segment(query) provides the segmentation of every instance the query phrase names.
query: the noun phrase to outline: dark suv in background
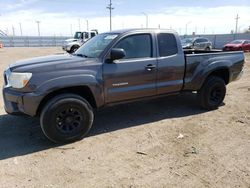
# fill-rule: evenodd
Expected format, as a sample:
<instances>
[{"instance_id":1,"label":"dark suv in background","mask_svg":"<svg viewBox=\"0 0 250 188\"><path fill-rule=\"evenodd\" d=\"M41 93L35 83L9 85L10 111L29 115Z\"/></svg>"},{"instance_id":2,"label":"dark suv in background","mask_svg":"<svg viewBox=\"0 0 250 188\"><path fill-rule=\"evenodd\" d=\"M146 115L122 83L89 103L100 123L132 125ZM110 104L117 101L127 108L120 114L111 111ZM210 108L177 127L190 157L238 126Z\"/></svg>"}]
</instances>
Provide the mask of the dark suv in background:
<instances>
[{"instance_id":1,"label":"dark suv in background","mask_svg":"<svg viewBox=\"0 0 250 188\"><path fill-rule=\"evenodd\" d=\"M206 38L198 37L194 37L196 38L185 38L181 40L182 48L184 49L188 49L203 50L210 51L212 48L212 42L210 41Z\"/></svg>"}]
</instances>

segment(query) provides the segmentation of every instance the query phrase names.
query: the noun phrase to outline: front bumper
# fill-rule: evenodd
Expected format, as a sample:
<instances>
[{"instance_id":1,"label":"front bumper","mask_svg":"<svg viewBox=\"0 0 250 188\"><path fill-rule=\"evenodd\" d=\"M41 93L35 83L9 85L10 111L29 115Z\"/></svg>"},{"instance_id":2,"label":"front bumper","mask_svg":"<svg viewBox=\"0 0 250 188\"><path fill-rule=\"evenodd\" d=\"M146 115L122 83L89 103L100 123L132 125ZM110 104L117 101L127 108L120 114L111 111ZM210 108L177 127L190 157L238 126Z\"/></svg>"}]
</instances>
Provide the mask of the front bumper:
<instances>
[{"instance_id":1,"label":"front bumper","mask_svg":"<svg viewBox=\"0 0 250 188\"><path fill-rule=\"evenodd\" d=\"M225 46L227 47L223 47L223 51L240 51L240 48L238 47Z\"/></svg>"},{"instance_id":2,"label":"front bumper","mask_svg":"<svg viewBox=\"0 0 250 188\"><path fill-rule=\"evenodd\" d=\"M63 45L62 48L63 50L68 52L68 50L69 52L71 47L66 45L65 45Z\"/></svg>"},{"instance_id":3,"label":"front bumper","mask_svg":"<svg viewBox=\"0 0 250 188\"><path fill-rule=\"evenodd\" d=\"M17 115L21 114L25 114L31 116L36 116L37 110L40 103L42 99L42 96L32 93L26 93L18 92L13 90L9 87L4 87L3 90L4 107L6 112L9 114Z\"/></svg>"}]
</instances>

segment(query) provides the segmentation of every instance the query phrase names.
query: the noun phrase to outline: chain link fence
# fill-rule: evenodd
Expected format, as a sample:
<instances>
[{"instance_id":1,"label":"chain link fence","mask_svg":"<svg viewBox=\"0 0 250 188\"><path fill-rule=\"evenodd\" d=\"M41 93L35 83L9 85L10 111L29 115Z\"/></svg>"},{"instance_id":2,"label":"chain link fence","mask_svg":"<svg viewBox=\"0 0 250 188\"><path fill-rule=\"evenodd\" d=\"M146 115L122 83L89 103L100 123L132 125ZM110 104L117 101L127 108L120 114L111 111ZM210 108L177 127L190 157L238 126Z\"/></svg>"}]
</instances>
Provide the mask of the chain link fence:
<instances>
[{"instance_id":1,"label":"chain link fence","mask_svg":"<svg viewBox=\"0 0 250 188\"><path fill-rule=\"evenodd\" d=\"M0 41L2 42L4 47L47 47L52 46L50 47L57 46L62 46L64 41L71 37L67 37L63 36L64 37L54 36L38 37L32 36L2 36L4 37L0 37ZM244 33L246 34L241 33L243 34L221 34L205 35L185 36L185 37L203 37L207 38L213 43L213 47L217 49L221 49L225 44L233 40L240 39L246 39L250 40L250 33ZM184 36L180 36L183 38Z\"/></svg>"},{"instance_id":2,"label":"chain link fence","mask_svg":"<svg viewBox=\"0 0 250 188\"><path fill-rule=\"evenodd\" d=\"M5 47L45 47L62 46L64 41L71 37L66 37L48 36L39 37L31 36L4 36L0 37L0 42L4 44L2 45Z\"/></svg>"}]
</instances>

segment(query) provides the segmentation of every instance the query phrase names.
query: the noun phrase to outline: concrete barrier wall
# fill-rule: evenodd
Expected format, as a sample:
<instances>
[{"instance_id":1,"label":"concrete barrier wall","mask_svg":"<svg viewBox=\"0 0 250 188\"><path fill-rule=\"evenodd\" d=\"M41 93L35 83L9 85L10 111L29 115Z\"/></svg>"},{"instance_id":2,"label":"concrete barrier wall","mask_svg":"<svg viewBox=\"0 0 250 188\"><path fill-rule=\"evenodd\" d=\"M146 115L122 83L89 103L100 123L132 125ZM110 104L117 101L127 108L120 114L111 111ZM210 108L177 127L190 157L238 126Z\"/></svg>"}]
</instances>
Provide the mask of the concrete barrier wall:
<instances>
[{"instance_id":1,"label":"concrete barrier wall","mask_svg":"<svg viewBox=\"0 0 250 188\"><path fill-rule=\"evenodd\" d=\"M56 46L62 46L64 40L65 40L71 37L55 37L51 36L45 37L25 36L17 36L13 37L11 36L9 37L0 37L0 41L2 42L5 47L37 47ZM238 35L232 34L222 34L216 35L218 34L212 35L194 35L208 38L213 44L214 49L215 48L220 49L227 43L233 40L238 39L249 39L250 41L250 33L245 33L247 34L236 34ZM193 36L185 36L188 37L195 37Z\"/></svg>"},{"instance_id":2,"label":"concrete barrier wall","mask_svg":"<svg viewBox=\"0 0 250 188\"><path fill-rule=\"evenodd\" d=\"M2 42L4 47L41 47L58 46L62 46L63 43L63 41L71 37L49 37L51 36L45 37L26 36L14 36L16 37L10 36L7 37L3 36L5 37L0 37L0 41Z\"/></svg>"}]
</instances>

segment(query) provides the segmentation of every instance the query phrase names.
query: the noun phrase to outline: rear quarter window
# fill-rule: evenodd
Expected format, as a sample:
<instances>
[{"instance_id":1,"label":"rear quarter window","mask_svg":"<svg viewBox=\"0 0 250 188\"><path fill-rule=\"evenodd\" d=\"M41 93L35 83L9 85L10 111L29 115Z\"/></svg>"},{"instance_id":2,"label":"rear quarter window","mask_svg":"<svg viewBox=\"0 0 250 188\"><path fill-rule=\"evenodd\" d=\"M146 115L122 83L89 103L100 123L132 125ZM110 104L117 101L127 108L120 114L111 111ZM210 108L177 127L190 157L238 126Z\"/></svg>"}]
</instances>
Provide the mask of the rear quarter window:
<instances>
[{"instance_id":1,"label":"rear quarter window","mask_svg":"<svg viewBox=\"0 0 250 188\"><path fill-rule=\"evenodd\" d=\"M202 42L208 42L208 39L202 39Z\"/></svg>"},{"instance_id":2,"label":"rear quarter window","mask_svg":"<svg viewBox=\"0 0 250 188\"><path fill-rule=\"evenodd\" d=\"M157 36L159 52L160 57L164 57L173 55L178 53L178 51L176 39L174 35L169 33L159 33Z\"/></svg>"}]
</instances>

